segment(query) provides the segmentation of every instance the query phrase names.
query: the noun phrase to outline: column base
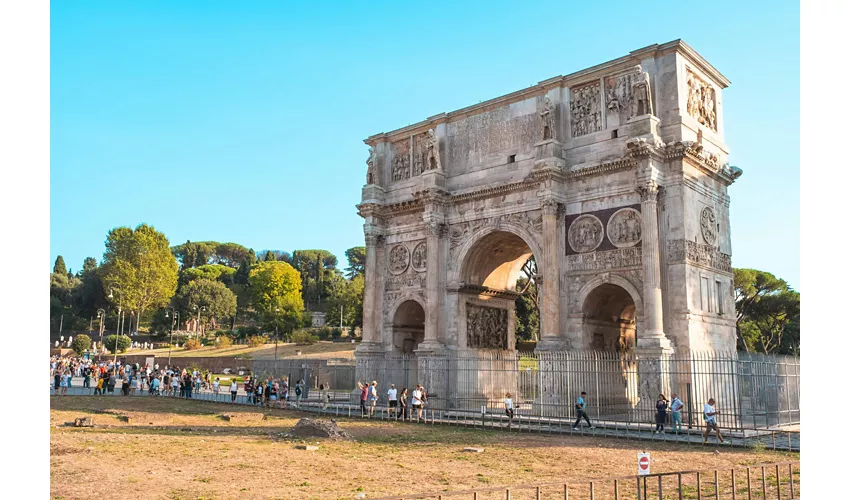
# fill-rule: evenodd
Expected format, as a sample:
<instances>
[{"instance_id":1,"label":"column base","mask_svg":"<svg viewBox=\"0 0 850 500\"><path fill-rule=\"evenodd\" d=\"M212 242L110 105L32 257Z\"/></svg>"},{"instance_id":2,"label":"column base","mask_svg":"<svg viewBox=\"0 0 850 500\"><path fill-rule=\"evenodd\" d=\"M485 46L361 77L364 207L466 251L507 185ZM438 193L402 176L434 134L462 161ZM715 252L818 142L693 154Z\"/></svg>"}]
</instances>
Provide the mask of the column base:
<instances>
[{"instance_id":1,"label":"column base","mask_svg":"<svg viewBox=\"0 0 850 500\"><path fill-rule=\"evenodd\" d=\"M637 350L650 352L651 351L665 351L664 354L671 354L673 351L670 341L663 332L646 332L645 336L641 334L637 340Z\"/></svg>"},{"instance_id":2,"label":"column base","mask_svg":"<svg viewBox=\"0 0 850 500\"><path fill-rule=\"evenodd\" d=\"M383 356L385 351L381 343L377 342L369 341L361 341L361 343L356 347L354 352L356 357L371 357L377 355Z\"/></svg>"},{"instance_id":3,"label":"column base","mask_svg":"<svg viewBox=\"0 0 850 500\"><path fill-rule=\"evenodd\" d=\"M427 355L442 354L446 347L441 342L434 340L425 340L416 347L414 352L418 355Z\"/></svg>"}]
</instances>

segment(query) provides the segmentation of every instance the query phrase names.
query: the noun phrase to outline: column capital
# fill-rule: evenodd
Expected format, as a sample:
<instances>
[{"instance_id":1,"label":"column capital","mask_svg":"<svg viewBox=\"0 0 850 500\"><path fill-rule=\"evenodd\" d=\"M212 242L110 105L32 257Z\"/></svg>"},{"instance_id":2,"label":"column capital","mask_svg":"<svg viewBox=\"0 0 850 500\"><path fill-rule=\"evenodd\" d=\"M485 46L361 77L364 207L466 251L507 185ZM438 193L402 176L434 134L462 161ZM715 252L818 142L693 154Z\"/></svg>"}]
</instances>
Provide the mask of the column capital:
<instances>
[{"instance_id":1,"label":"column capital","mask_svg":"<svg viewBox=\"0 0 850 500\"><path fill-rule=\"evenodd\" d=\"M427 223L427 231L429 236L435 236L440 238L445 237L448 233L448 225L444 223L432 220Z\"/></svg>"},{"instance_id":2,"label":"column capital","mask_svg":"<svg viewBox=\"0 0 850 500\"><path fill-rule=\"evenodd\" d=\"M654 180L650 180L638 185L636 188L641 197L641 202L653 201L657 201L658 194L660 187Z\"/></svg>"},{"instance_id":3,"label":"column capital","mask_svg":"<svg viewBox=\"0 0 850 500\"><path fill-rule=\"evenodd\" d=\"M562 205L553 198L546 197L541 202L541 208L544 216L554 216L558 215L559 210L561 209Z\"/></svg>"}]
</instances>

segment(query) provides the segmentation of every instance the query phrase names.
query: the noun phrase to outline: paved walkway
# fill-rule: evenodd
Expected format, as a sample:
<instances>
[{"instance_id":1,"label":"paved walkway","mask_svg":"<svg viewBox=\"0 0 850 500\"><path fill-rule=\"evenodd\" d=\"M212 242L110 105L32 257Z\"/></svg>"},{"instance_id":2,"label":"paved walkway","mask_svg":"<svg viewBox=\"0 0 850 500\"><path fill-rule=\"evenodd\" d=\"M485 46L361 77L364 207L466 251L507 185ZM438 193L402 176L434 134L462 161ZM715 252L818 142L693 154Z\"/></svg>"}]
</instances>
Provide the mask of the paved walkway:
<instances>
[{"instance_id":1,"label":"paved walkway","mask_svg":"<svg viewBox=\"0 0 850 500\"><path fill-rule=\"evenodd\" d=\"M517 416L510 425L506 415L494 413L483 415L466 412L425 408L420 425L443 425L500 430L512 432L526 432L603 437L673 443L703 446L702 428L684 429L682 434L665 433L654 434L654 424L607 421L596 421L594 430L584 426L572 431L570 420L560 418ZM725 440L733 447L753 447L758 441L767 449L800 451L800 433L783 430L721 430ZM297 405L298 410L349 418L360 418L360 407L349 403L350 392L338 391L334 393L333 401L323 410L316 391L312 391L311 397ZM234 403L227 387L217 394L210 390L193 391L191 399L195 400L246 405L251 404L250 400L241 388ZM93 388L72 387L67 390L67 395L84 396L93 396ZM371 419L392 420L387 407L378 407ZM152 396L146 391L139 391L130 397L174 397L169 395ZM709 438L708 446L720 447L713 433ZM119 388L113 393L107 393L103 397L123 396ZM285 404L290 410L297 407L292 400ZM49 392L53 395L52 384Z\"/></svg>"}]
</instances>

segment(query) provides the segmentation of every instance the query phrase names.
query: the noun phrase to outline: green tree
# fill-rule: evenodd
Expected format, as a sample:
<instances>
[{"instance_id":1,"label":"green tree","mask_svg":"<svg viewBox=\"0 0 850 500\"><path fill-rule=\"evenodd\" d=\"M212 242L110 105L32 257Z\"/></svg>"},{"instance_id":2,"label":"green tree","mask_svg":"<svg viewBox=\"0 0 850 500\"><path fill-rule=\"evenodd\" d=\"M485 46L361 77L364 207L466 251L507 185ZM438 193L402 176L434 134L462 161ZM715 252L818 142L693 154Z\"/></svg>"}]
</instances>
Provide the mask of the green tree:
<instances>
[{"instance_id":1,"label":"green tree","mask_svg":"<svg viewBox=\"0 0 850 500\"><path fill-rule=\"evenodd\" d=\"M532 281L522 275L517 281L517 290L522 294L515 300L515 306L516 338L526 341L536 341L539 337L539 309L537 301L538 294L536 284Z\"/></svg>"},{"instance_id":2,"label":"green tree","mask_svg":"<svg viewBox=\"0 0 850 500\"><path fill-rule=\"evenodd\" d=\"M71 346L73 350L78 356L83 354L85 351L91 347L91 339L88 335L82 334L74 336Z\"/></svg>"},{"instance_id":3,"label":"green tree","mask_svg":"<svg viewBox=\"0 0 850 500\"><path fill-rule=\"evenodd\" d=\"M265 253L264 260L266 262L277 261L277 256L270 250Z\"/></svg>"},{"instance_id":4,"label":"green tree","mask_svg":"<svg viewBox=\"0 0 850 500\"><path fill-rule=\"evenodd\" d=\"M195 316L200 309L200 318L204 323L209 322L212 328L216 328L217 320L232 317L236 314L237 304L236 295L221 282L208 279L201 278L192 281L182 288L174 298L174 304L181 311L181 317L189 319Z\"/></svg>"},{"instance_id":5,"label":"green tree","mask_svg":"<svg viewBox=\"0 0 850 500\"><path fill-rule=\"evenodd\" d=\"M734 269L734 282L736 306L736 327L738 339L738 349L746 352L783 353L799 352L799 313L800 294L789 287L785 281L767 272L751 269Z\"/></svg>"},{"instance_id":6,"label":"green tree","mask_svg":"<svg viewBox=\"0 0 850 500\"><path fill-rule=\"evenodd\" d=\"M104 341L104 345L111 353L115 354L116 350L116 337L117 339L117 344L118 352L124 353L130 346L132 342L130 338L126 335L122 335L119 337L113 334L106 337Z\"/></svg>"},{"instance_id":7,"label":"green tree","mask_svg":"<svg viewBox=\"0 0 850 500\"><path fill-rule=\"evenodd\" d=\"M53 270L53 274L66 275L67 277L68 271L62 255L60 255L56 258Z\"/></svg>"},{"instance_id":8,"label":"green tree","mask_svg":"<svg viewBox=\"0 0 850 500\"><path fill-rule=\"evenodd\" d=\"M98 308L106 308L108 304L101 280L98 274L98 268L96 260L91 257L87 257L84 262L82 270L78 273L78 277L80 284L73 289L71 295L71 301L76 315L82 318L90 318L96 315Z\"/></svg>"},{"instance_id":9,"label":"green tree","mask_svg":"<svg viewBox=\"0 0 850 500\"><path fill-rule=\"evenodd\" d=\"M346 278L352 279L356 276L363 275L365 274L366 248L365 246L360 246L356 247L353 247L345 251L345 254L348 262L348 266L346 269Z\"/></svg>"},{"instance_id":10,"label":"green tree","mask_svg":"<svg viewBox=\"0 0 850 500\"><path fill-rule=\"evenodd\" d=\"M176 292L178 277L178 265L164 234L145 224L141 224L134 230L128 227L120 227L110 230L107 236L103 264L100 268L100 276L105 288L118 289L112 296L113 303L135 312L137 319L150 309L165 306Z\"/></svg>"},{"instance_id":11,"label":"green tree","mask_svg":"<svg viewBox=\"0 0 850 500\"><path fill-rule=\"evenodd\" d=\"M298 327L304 307L301 291L301 278L298 272L288 263L276 261L260 262L250 270L249 284L253 297L253 305L262 315L267 328L271 330L276 328L286 334Z\"/></svg>"},{"instance_id":12,"label":"green tree","mask_svg":"<svg viewBox=\"0 0 850 500\"><path fill-rule=\"evenodd\" d=\"M180 271L179 286L181 288L189 282L199 279L206 279L216 281L220 281L227 285L233 283L233 278L238 269L220 264L208 264L197 267L189 268Z\"/></svg>"},{"instance_id":13,"label":"green tree","mask_svg":"<svg viewBox=\"0 0 850 500\"><path fill-rule=\"evenodd\" d=\"M326 319L328 325L337 327L340 323L340 314L342 309L343 326L354 327L362 327L363 307L364 275L358 275L350 280L341 279L341 274L340 279L333 284L333 291L329 298Z\"/></svg>"}]
</instances>

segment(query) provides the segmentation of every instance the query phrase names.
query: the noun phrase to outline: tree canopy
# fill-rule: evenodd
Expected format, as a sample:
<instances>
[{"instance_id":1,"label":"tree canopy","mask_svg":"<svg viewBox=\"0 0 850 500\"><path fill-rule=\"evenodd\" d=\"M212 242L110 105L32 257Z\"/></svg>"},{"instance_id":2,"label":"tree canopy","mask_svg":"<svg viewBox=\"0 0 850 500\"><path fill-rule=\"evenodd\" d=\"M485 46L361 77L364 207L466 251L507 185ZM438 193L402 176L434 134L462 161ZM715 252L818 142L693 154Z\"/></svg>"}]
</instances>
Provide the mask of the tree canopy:
<instances>
[{"instance_id":1,"label":"tree canopy","mask_svg":"<svg viewBox=\"0 0 850 500\"><path fill-rule=\"evenodd\" d=\"M734 281L737 321L738 349L748 352L776 353L781 354L799 354L800 342L799 332L800 294L789 287L785 281L768 272L751 269L734 269Z\"/></svg>"},{"instance_id":2,"label":"tree canopy","mask_svg":"<svg viewBox=\"0 0 850 500\"><path fill-rule=\"evenodd\" d=\"M55 261L53 271L54 274L68 275L68 272L63 258L60 254Z\"/></svg>"},{"instance_id":3,"label":"tree canopy","mask_svg":"<svg viewBox=\"0 0 850 500\"><path fill-rule=\"evenodd\" d=\"M359 246L357 247L352 247L345 251L345 254L348 262L348 266L346 269L346 278L351 279L357 276L365 275L366 247L364 246Z\"/></svg>"},{"instance_id":4,"label":"tree canopy","mask_svg":"<svg viewBox=\"0 0 850 500\"><path fill-rule=\"evenodd\" d=\"M285 333L289 333L299 326L304 305L301 293L301 276L292 266L285 262L275 261L267 261L259 263L251 269L249 276L249 283L252 293L254 306L263 316L267 327L280 329Z\"/></svg>"},{"instance_id":5,"label":"tree canopy","mask_svg":"<svg viewBox=\"0 0 850 500\"><path fill-rule=\"evenodd\" d=\"M137 318L149 309L165 306L176 291L178 278L178 265L172 253L167 239L164 234L145 224L141 224L134 230L128 227L118 227L109 231L100 276L105 288L115 289L112 299L112 303L137 312Z\"/></svg>"},{"instance_id":6,"label":"tree canopy","mask_svg":"<svg viewBox=\"0 0 850 500\"><path fill-rule=\"evenodd\" d=\"M188 242L172 247L172 252L180 264L180 270L212 264L219 264L235 268L245 259L252 260L256 258L254 251L239 244L230 242L221 243L214 241Z\"/></svg>"},{"instance_id":7,"label":"tree canopy","mask_svg":"<svg viewBox=\"0 0 850 500\"><path fill-rule=\"evenodd\" d=\"M202 321L212 323L214 328L217 319L233 317L236 313L237 307L237 296L221 282L205 278L200 278L191 281L180 289L178 293L174 298L174 304L181 312L183 319L191 319L199 310Z\"/></svg>"}]
</instances>

